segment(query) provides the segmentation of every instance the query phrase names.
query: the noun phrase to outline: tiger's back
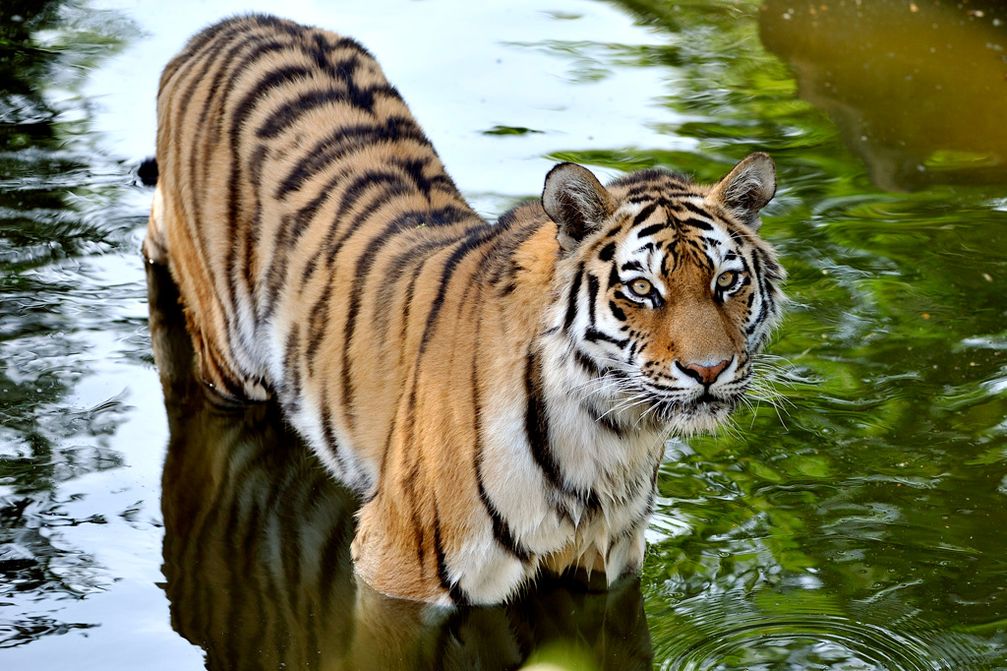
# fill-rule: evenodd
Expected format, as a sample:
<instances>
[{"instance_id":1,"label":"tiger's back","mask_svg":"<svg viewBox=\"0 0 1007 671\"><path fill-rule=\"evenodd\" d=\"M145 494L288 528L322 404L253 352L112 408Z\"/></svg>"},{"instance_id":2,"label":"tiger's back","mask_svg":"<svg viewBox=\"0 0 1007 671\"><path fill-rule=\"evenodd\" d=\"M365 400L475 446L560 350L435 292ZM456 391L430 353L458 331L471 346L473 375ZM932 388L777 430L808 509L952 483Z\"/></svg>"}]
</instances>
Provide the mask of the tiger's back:
<instances>
[{"instance_id":1,"label":"tiger's back","mask_svg":"<svg viewBox=\"0 0 1007 671\"><path fill-rule=\"evenodd\" d=\"M235 398L261 399L285 387L280 397L294 414L305 394L321 404L325 390L300 388L327 375L345 379L342 391L351 392L354 359L374 361L374 336L353 338L358 324L384 324L382 339L393 340L402 327L393 316L409 308L397 303L393 284L428 257L485 225L462 199L429 142L371 55L353 40L267 16L249 16L218 23L197 36L163 71L158 106L159 207L145 248L152 259L168 259L185 298L204 376L217 391ZM372 487L377 454L350 465L351 456L332 453L327 462L360 489ZM381 276L383 301L376 304L361 298L372 272ZM372 398L367 405L376 426L387 426L391 407ZM316 443L336 443L328 422L311 427ZM402 366L380 364L392 387L403 386ZM397 233L396 254L384 243Z\"/></svg>"}]
</instances>

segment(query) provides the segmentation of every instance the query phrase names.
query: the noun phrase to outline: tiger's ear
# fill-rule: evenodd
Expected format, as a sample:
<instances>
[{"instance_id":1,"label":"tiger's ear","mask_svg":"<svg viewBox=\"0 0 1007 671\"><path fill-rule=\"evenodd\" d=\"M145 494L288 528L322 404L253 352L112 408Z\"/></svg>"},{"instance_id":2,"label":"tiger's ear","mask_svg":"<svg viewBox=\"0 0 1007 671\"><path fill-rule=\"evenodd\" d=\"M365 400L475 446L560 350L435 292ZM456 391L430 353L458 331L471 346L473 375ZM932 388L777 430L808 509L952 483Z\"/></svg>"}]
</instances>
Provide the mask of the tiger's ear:
<instances>
[{"instance_id":1,"label":"tiger's ear","mask_svg":"<svg viewBox=\"0 0 1007 671\"><path fill-rule=\"evenodd\" d=\"M756 231L760 226L759 212L774 196L776 189L776 172L773 160L765 153L757 152L750 155L737 164L728 175L713 187L707 198L719 203Z\"/></svg>"},{"instance_id":2,"label":"tiger's ear","mask_svg":"<svg viewBox=\"0 0 1007 671\"><path fill-rule=\"evenodd\" d=\"M616 208L616 203L613 197L588 169L573 163L561 163L550 170L546 177L542 197L542 205L546 212L558 226L557 238L563 251L569 253L588 235L599 228L602 223Z\"/></svg>"}]
</instances>

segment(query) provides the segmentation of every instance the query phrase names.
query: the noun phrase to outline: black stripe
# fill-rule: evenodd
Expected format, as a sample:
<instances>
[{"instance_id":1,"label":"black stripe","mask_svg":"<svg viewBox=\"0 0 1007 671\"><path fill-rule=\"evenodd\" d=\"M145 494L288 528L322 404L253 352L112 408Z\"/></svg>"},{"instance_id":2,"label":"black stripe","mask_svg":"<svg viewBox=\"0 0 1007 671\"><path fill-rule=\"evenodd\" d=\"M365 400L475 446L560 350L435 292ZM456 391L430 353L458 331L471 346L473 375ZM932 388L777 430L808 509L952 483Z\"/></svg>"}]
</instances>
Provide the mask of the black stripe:
<instances>
[{"instance_id":1,"label":"black stripe","mask_svg":"<svg viewBox=\"0 0 1007 671\"><path fill-rule=\"evenodd\" d=\"M197 73L188 73L188 69L183 70L188 63L179 65L178 72L191 75L189 83L182 95L174 94L172 98L179 101L177 105L177 113L171 116L169 128L173 130L183 127L182 121L188 110L188 104L192 99L197 87L205 81L206 76L213 68L226 69L234 57L247 45L247 40L238 45L233 45L228 41L238 33L248 31L246 26L235 24L222 24L223 29L208 41L206 53L199 54L193 53L192 58L202 59L192 63L191 70L202 64ZM189 227L194 239L198 242L197 250L204 250L208 248L205 235L206 227L201 225L201 207L200 192L196 178L198 171L190 170L188 182L190 190L195 196L191 205L194 215ZM171 164L177 170L183 161L183 154L187 149L190 153L190 159L195 159L198 153L195 146L189 146L180 142L172 143L174 160ZM225 306L229 303L221 299L216 273L211 264L203 264L207 271L214 296L220 304ZM233 322L227 318L225 322L229 340L236 339ZM208 90L208 100L214 99L214 90ZM220 61L219 56L227 47L231 47ZM164 91L163 87L159 93L159 100ZM162 167L166 166L168 162L163 162Z\"/></svg>"},{"instance_id":2,"label":"black stripe","mask_svg":"<svg viewBox=\"0 0 1007 671\"><path fill-rule=\"evenodd\" d=\"M632 225L634 227L640 224L650 217L656 209L658 205L655 201L642 208L641 210L634 218Z\"/></svg>"},{"instance_id":3,"label":"black stripe","mask_svg":"<svg viewBox=\"0 0 1007 671\"><path fill-rule=\"evenodd\" d=\"M387 330L391 317L395 314L394 310L398 284L406 270L412 266L408 288L408 295L405 305L407 311L423 262L438 251L457 243L465 233L440 239L424 240L403 245L403 250L383 266L382 274L384 279L377 290L377 296L374 301L375 331L382 333Z\"/></svg>"},{"instance_id":4,"label":"black stripe","mask_svg":"<svg viewBox=\"0 0 1007 671\"><path fill-rule=\"evenodd\" d=\"M608 238L615 237L621 233L623 229L623 224L617 224L607 231L604 238Z\"/></svg>"},{"instance_id":5,"label":"black stripe","mask_svg":"<svg viewBox=\"0 0 1007 671\"><path fill-rule=\"evenodd\" d=\"M753 269L753 273L757 281L757 285L760 290L760 308L759 313L754 322L746 328L746 335L752 335L760 324L764 322L768 313L768 295L762 275L762 266L760 258L756 252L758 250L753 250L752 259Z\"/></svg>"},{"instance_id":6,"label":"black stripe","mask_svg":"<svg viewBox=\"0 0 1007 671\"><path fill-rule=\"evenodd\" d=\"M649 225L641 229L637 234L638 238L643 238L659 232L667 228L667 223L663 222Z\"/></svg>"},{"instance_id":7,"label":"black stripe","mask_svg":"<svg viewBox=\"0 0 1007 671\"><path fill-rule=\"evenodd\" d=\"M605 245L599 253L599 259L604 262L609 262L613 259L615 251L615 242L610 242L606 245Z\"/></svg>"},{"instance_id":8,"label":"black stripe","mask_svg":"<svg viewBox=\"0 0 1007 671\"><path fill-rule=\"evenodd\" d=\"M589 327L586 331L584 336L587 341L594 342L602 341L614 344L621 348L626 347L629 343L629 339L617 339L593 328Z\"/></svg>"},{"instance_id":9,"label":"black stripe","mask_svg":"<svg viewBox=\"0 0 1007 671\"><path fill-rule=\"evenodd\" d=\"M220 113L211 114L210 105L214 99L221 101L221 107L226 109L227 103L239 81L241 74L267 54L271 52L296 49L296 42L276 40L273 35L263 35L264 41L257 43L251 42L252 48L232 68L232 58L249 45L247 40L240 41L229 54L227 62L217 70L208 88L212 93L205 102L200 120L214 118L214 123L204 123L202 131L207 135L206 144L211 145L217 143L224 123L227 118L222 109ZM245 90L254 93L258 84L246 85ZM210 166L204 166L205 171Z\"/></svg>"},{"instance_id":10,"label":"black stripe","mask_svg":"<svg viewBox=\"0 0 1007 671\"><path fill-rule=\"evenodd\" d=\"M374 59L371 52L354 39L347 37L341 37L333 44L329 46L332 51L337 51L345 49L357 52L358 55L365 57L373 61Z\"/></svg>"},{"instance_id":11,"label":"black stripe","mask_svg":"<svg viewBox=\"0 0 1007 671\"><path fill-rule=\"evenodd\" d=\"M525 432L531 455L549 484L559 491L575 497L590 510L598 509L599 501L595 492L573 489L567 485L551 448L549 432L548 412L541 381L541 363L533 349L529 348L526 358L525 381L527 402L525 416ZM569 512L564 512L565 516L569 517Z\"/></svg>"},{"instance_id":12,"label":"black stripe","mask_svg":"<svg viewBox=\"0 0 1007 671\"><path fill-rule=\"evenodd\" d=\"M647 383L648 385L665 392L679 392L684 391L687 389L680 386L662 384L650 379ZM668 379L675 379L662 374L661 377Z\"/></svg>"},{"instance_id":13,"label":"black stripe","mask_svg":"<svg viewBox=\"0 0 1007 671\"><path fill-rule=\"evenodd\" d=\"M609 301L609 308L612 314L617 320L622 321L626 321L626 315L624 311L616 305L613 301Z\"/></svg>"},{"instance_id":14,"label":"black stripe","mask_svg":"<svg viewBox=\"0 0 1007 671\"><path fill-rule=\"evenodd\" d=\"M395 172L379 169L365 171L354 178L344 189L340 200L333 215L333 234L339 227L338 225L348 212L355 206L362 196L374 187L383 184L388 185L388 189L372 202L383 204L393 196L403 194L408 191L401 175ZM353 221L342 233L340 237L330 245L326 243L325 247L331 257L336 256L342 246L364 222L367 218L358 216ZM299 230L295 236L295 240L301 235ZM315 210L310 211L314 215Z\"/></svg>"},{"instance_id":15,"label":"black stripe","mask_svg":"<svg viewBox=\"0 0 1007 671\"><path fill-rule=\"evenodd\" d=\"M330 305L333 289L333 282L326 283L321 295L314 305L308 319L308 340L304 355L307 365L307 370L309 377L314 377L314 364L317 353L326 333L326 329L330 323Z\"/></svg>"},{"instance_id":16,"label":"black stripe","mask_svg":"<svg viewBox=\"0 0 1007 671\"><path fill-rule=\"evenodd\" d=\"M430 164L432 160L432 156L427 155L420 158L408 158L394 157L389 159L390 163L403 170L412 180L418 189L422 192L423 196L429 200L431 189L433 185L432 179L425 176L425 170Z\"/></svg>"},{"instance_id":17,"label":"black stripe","mask_svg":"<svg viewBox=\"0 0 1007 671\"><path fill-rule=\"evenodd\" d=\"M763 298L764 304L768 303L767 313L771 311L775 311L776 304L771 285L767 275L772 272L768 267L775 267L769 259L764 255L762 250L756 247L753 254L753 259L758 258L762 265L763 270L757 276L759 283L763 290Z\"/></svg>"},{"instance_id":18,"label":"black stripe","mask_svg":"<svg viewBox=\"0 0 1007 671\"><path fill-rule=\"evenodd\" d=\"M582 408L591 418L594 422L620 438L624 437L624 432L623 427L615 422L612 413L604 413L600 412L589 403L582 403Z\"/></svg>"},{"instance_id":19,"label":"black stripe","mask_svg":"<svg viewBox=\"0 0 1007 671\"><path fill-rule=\"evenodd\" d=\"M681 200L676 203L677 206L688 210L693 213L702 216L713 219L713 215L709 212L698 206L688 200Z\"/></svg>"},{"instance_id":20,"label":"black stripe","mask_svg":"<svg viewBox=\"0 0 1007 671\"><path fill-rule=\"evenodd\" d=\"M221 379L219 388L214 388L217 393L225 396L230 400L244 399L244 389L238 374L230 365L231 357L226 361L222 358L222 353L212 346L204 345L200 351L204 361L208 361L212 368ZM220 345L229 346L229 342L224 342Z\"/></svg>"},{"instance_id":21,"label":"black stripe","mask_svg":"<svg viewBox=\"0 0 1007 671\"><path fill-rule=\"evenodd\" d=\"M580 349L574 349L574 355L575 361L580 365L589 376L594 377L599 377L604 373L597 365L592 358L587 355Z\"/></svg>"},{"instance_id":22,"label":"black stripe","mask_svg":"<svg viewBox=\"0 0 1007 671\"><path fill-rule=\"evenodd\" d=\"M663 276L667 276L678 267L679 256L678 249L678 241L677 239L670 242L667 252L661 257L661 272ZM671 264L669 268L669 260Z\"/></svg>"},{"instance_id":23,"label":"black stripe","mask_svg":"<svg viewBox=\"0 0 1007 671\"><path fill-rule=\"evenodd\" d=\"M566 314L564 322L564 328L569 331L575 319L577 310L577 306L582 278L584 271L584 264L582 261L577 267L575 276L568 295L568 300Z\"/></svg>"},{"instance_id":24,"label":"black stripe","mask_svg":"<svg viewBox=\"0 0 1007 671\"><path fill-rule=\"evenodd\" d=\"M241 189L242 169L240 154L241 143L239 137L247 118L255 108L266 96L267 92L285 85L297 78L309 74L309 69L303 66L284 66L268 73L259 79L234 108L228 135L231 155L227 202L228 208L225 224L228 239L235 240L247 234L246 227L240 226L238 221L241 208ZM246 245L232 244L229 252L225 258L225 269L231 301L234 301L237 294L237 284L234 271L238 263L239 251L246 249Z\"/></svg>"},{"instance_id":25,"label":"black stripe","mask_svg":"<svg viewBox=\"0 0 1007 671\"><path fill-rule=\"evenodd\" d=\"M704 221L697 219L693 217L690 217L683 220L680 220L679 224L690 226L704 230L711 231L715 228L710 224Z\"/></svg>"},{"instance_id":26,"label":"black stripe","mask_svg":"<svg viewBox=\"0 0 1007 671\"><path fill-rule=\"evenodd\" d=\"M610 289L618 286L622 284L621 279L617 270L615 266L613 265L609 267L608 288Z\"/></svg>"},{"instance_id":27,"label":"black stripe","mask_svg":"<svg viewBox=\"0 0 1007 671\"><path fill-rule=\"evenodd\" d=\"M170 60L162 72L160 82L161 88L176 74L187 66L195 65L194 59L202 50L210 48L211 43L215 40L222 40L229 34L239 29L233 22L224 21L219 23L209 26L192 37L180 53Z\"/></svg>"},{"instance_id":28,"label":"black stripe","mask_svg":"<svg viewBox=\"0 0 1007 671\"><path fill-rule=\"evenodd\" d=\"M323 384L319 404L323 435L326 445L341 471L340 476L348 487L352 487L354 483L349 483L349 468L342 452L339 448L332 425L331 404Z\"/></svg>"},{"instance_id":29,"label":"black stripe","mask_svg":"<svg viewBox=\"0 0 1007 671\"><path fill-rule=\"evenodd\" d=\"M596 303L599 290L599 280L593 275L587 272L588 288L588 309L589 323L592 327L596 322Z\"/></svg>"},{"instance_id":30,"label":"black stripe","mask_svg":"<svg viewBox=\"0 0 1007 671\"><path fill-rule=\"evenodd\" d=\"M258 313L255 291L255 279L253 272L257 246L261 234L262 206L261 198L262 166L268 152L267 146L259 145L253 154L249 162L254 204L253 213L248 232L245 237L244 254L244 273L245 285L253 311Z\"/></svg>"},{"instance_id":31,"label":"black stripe","mask_svg":"<svg viewBox=\"0 0 1007 671\"><path fill-rule=\"evenodd\" d=\"M384 206L390 204L393 197L407 193L409 189L403 185L393 184L388 188L377 194L367 206L358 212L339 241L332 241L340 227L332 223L321 246L323 250L327 250L327 271L331 271L335 258L344 242L372 216ZM270 268L266 300L266 317L271 316L276 306L276 301L284 283L287 264L289 255L276 252L273 257L274 267ZM288 237L281 231L276 244L289 247ZM306 272L300 282L302 291L312 275ZM317 260L309 264L313 272L317 267ZM318 303L312 310L312 315L317 309ZM322 252L318 251L314 258ZM289 224L285 230L290 230Z\"/></svg>"},{"instance_id":32,"label":"black stripe","mask_svg":"<svg viewBox=\"0 0 1007 671\"><path fill-rule=\"evenodd\" d=\"M442 588L446 590L452 600L456 605L463 606L469 603L468 599L458 582L452 582L447 570L440 529L440 522L439 518L435 518L434 525L434 546L435 550L438 576Z\"/></svg>"},{"instance_id":33,"label":"black stripe","mask_svg":"<svg viewBox=\"0 0 1007 671\"><path fill-rule=\"evenodd\" d=\"M219 130L226 117L222 109L215 115L210 115L210 108L215 102L219 102L223 108L234 82L230 75L234 62L242 52L251 46L253 56L265 45L255 42L260 39L268 39L268 35L244 35L236 42L228 41L239 32L248 32L248 27L232 26L224 40L213 45L207 54L201 56L206 57L206 64L198 76L194 78L183 95L179 98L186 108L192 100L199 85L206 82L206 77L214 66L212 79L206 88L207 94L197 118L201 123L197 125L189 150L189 182L194 196L192 204L194 209L201 214L202 206L200 196L205 189L206 173L211 163L197 147L211 147L219 135ZM247 55L238 62L237 68L246 68L250 58ZM220 91L221 84L225 81L226 76L230 81L225 92ZM202 138L215 130L216 134L207 139ZM214 117L215 122L210 124L203 121ZM222 58L217 58L226 47L227 49ZM266 43L279 46L279 42L271 41Z\"/></svg>"},{"instance_id":34,"label":"black stripe","mask_svg":"<svg viewBox=\"0 0 1007 671\"><path fill-rule=\"evenodd\" d=\"M540 366L536 353L530 347L526 356L525 373L526 408L525 415L525 433L532 457L549 483L558 490L565 491L566 487L560 468L552 453L549 441L549 429L546 404L540 380Z\"/></svg>"}]
</instances>

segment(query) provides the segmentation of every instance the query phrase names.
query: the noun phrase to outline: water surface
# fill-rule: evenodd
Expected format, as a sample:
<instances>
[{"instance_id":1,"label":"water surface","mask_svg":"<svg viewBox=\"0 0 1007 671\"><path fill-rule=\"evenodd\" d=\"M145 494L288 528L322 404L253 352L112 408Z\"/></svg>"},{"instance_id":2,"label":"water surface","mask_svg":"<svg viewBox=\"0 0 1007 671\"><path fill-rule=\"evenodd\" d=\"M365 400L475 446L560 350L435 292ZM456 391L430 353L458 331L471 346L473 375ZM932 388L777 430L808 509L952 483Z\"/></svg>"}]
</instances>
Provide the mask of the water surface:
<instances>
[{"instance_id":1,"label":"water surface","mask_svg":"<svg viewBox=\"0 0 1007 671\"><path fill-rule=\"evenodd\" d=\"M669 442L643 575L608 592L590 584L555 582L506 607L438 614L385 599L354 583L345 555L353 505L267 407L237 411L208 403L182 365L153 368L154 347L163 361L187 361L170 284L145 271L138 253L150 192L135 184L133 168L154 149L154 98L159 70L188 36L210 20L264 3L5 0L0 18L0 665L14 669L101 668L513 668L544 661L575 669L1007 669L1007 299L1003 288L1007 263L1007 12L999 2L706 0L479 4L456 1L285 4L286 15L356 36L375 53L433 140L458 184L487 218L536 193L552 162L576 159L605 176L659 164L711 181L752 150L769 151L778 163L780 188L762 230L782 251L792 303L766 366L779 402L755 404L718 436Z\"/></svg>"}]
</instances>

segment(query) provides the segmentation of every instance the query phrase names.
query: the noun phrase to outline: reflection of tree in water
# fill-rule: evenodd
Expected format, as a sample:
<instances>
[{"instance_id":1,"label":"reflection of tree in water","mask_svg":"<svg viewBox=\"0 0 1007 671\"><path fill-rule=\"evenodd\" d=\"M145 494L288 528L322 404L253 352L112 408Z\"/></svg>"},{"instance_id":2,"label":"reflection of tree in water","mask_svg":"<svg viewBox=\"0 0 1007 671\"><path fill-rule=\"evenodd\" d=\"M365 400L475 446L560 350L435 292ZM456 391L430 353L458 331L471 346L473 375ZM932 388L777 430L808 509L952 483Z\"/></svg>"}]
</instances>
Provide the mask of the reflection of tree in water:
<instances>
[{"instance_id":1,"label":"reflection of tree in water","mask_svg":"<svg viewBox=\"0 0 1007 671\"><path fill-rule=\"evenodd\" d=\"M796 76L801 97L827 112L841 130L845 141L866 163L875 184L887 189L913 188L938 183L1002 183L1007 180L1007 126L1004 122L1004 103L1007 98L1007 62L1007 7L995 0L966 2L840 1L796 3L785 0L767 0L760 13L760 33L765 46L789 63Z\"/></svg>"},{"instance_id":2,"label":"reflection of tree in water","mask_svg":"<svg viewBox=\"0 0 1007 671\"><path fill-rule=\"evenodd\" d=\"M76 518L65 512L59 485L80 475L121 465L120 456L105 445L123 416L124 406L117 397L87 410L68 409L64 399L86 368L79 355L87 349L73 331L103 318L66 300L81 289L79 279L59 266L61 261L110 248L111 229L90 207L104 207L110 200L94 187L92 169L99 158L81 148L72 135L86 130L86 105L76 96L50 101L46 91L57 81L70 90L85 74L67 64L100 57L106 50L94 45L117 46L114 38L64 27L66 8L61 1L7 0L0 4L0 445L4 446L0 458L0 600L21 606L18 619L0 625L0 647L19 645L39 637L89 625L63 623L27 604L52 599L83 597L107 585L90 556L65 546L58 528L105 521L98 515ZM98 196L81 208L70 192ZM58 42L42 44L37 37L44 31ZM62 121L66 112L80 121Z\"/></svg>"},{"instance_id":3,"label":"reflection of tree in water","mask_svg":"<svg viewBox=\"0 0 1007 671\"><path fill-rule=\"evenodd\" d=\"M233 407L216 407L192 373L192 352L173 283L164 268L147 266L152 340L163 386L171 436L162 482L165 590L170 600L173 627L188 640L204 648L209 669L309 668L387 671L515 669L529 657L548 659L550 654L585 662L575 667L631 671L651 668L650 642L638 580L627 579L610 591L574 578L547 580L510 605L492 608L426 609L421 604L385 598L354 580L349 552L357 503L349 492L337 484L284 422L274 404Z\"/></svg>"},{"instance_id":4,"label":"reflection of tree in water","mask_svg":"<svg viewBox=\"0 0 1007 671\"><path fill-rule=\"evenodd\" d=\"M724 152L735 160L754 145L783 157L786 152L817 151L835 130L794 103L789 74L758 43L783 60L794 74L800 97L828 114L841 134L843 143L863 160L875 185L889 190L913 190L934 184L1001 184L1007 181L1007 125L1002 122L1003 101L1007 98L1007 7L998 0L974 0L963 3L951 0L871 0L826 0L817 2L706 0L666 3L653 0L616 0L643 20L679 36L663 51L675 54L676 78L682 85L668 100L668 105L695 118L672 128L677 134L703 140L707 163ZM688 170L703 162L686 155L664 157ZM841 150L829 159L846 163Z\"/></svg>"}]
</instances>

